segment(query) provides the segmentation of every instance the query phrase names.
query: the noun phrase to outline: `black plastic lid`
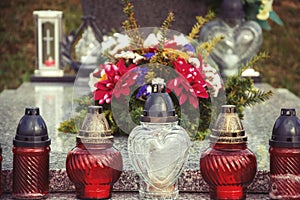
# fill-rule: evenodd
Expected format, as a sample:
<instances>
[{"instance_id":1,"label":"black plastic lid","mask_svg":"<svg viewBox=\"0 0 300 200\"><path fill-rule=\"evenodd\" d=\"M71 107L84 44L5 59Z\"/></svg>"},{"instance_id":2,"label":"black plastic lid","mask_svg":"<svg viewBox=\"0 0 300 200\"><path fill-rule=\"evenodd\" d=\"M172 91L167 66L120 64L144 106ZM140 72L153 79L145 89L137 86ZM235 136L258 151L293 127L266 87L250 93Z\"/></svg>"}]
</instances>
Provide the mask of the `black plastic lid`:
<instances>
[{"instance_id":1,"label":"black plastic lid","mask_svg":"<svg viewBox=\"0 0 300 200\"><path fill-rule=\"evenodd\" d=\"M220 18L225 19L243 19L245 16L245 14L241 0L223 0L222 5L221 3Z\"/></svg>"},{"instance_id":2,"label":"black plastic lid","mask_svg":"<svg viewBox=\"0 0 300 200\"><path fill-rule=\"evenodd\" d=\"M144 122L157 123L161 123L176 122L177 120L177 115L176 117L174 106L171 98L166 92L166 88L164 83L154 83L156 84L152 84L152 91L145 103L143 113L141 117L141 121Z\"/></svg>"},{"instance_id":3,"label":"black plastic lid","mask_svg":"<svg viewBox=\"0 0 300 200\"><path fill-rule=\"evenodd\" d=\"M271 138L269 141L270 146L277 147L300 147L300 121L298 117L296 115L296 110L293 108L283 108L282 107L280 116L277 119L274 125Z\"/></svg>"},{"instance_id":4,"label":"black plastic lid","mask_svg":"<svg viewBox=\"0 0 300 200\"><path fill-rule=\"evenodd\" d=\"M49 146L51 142L51 140L49 139L46 125L42 117L40 116L38 107L29 107L25 109L25 114L21 119L19 123L16 131L16 135L13 141L13 145L17 147L40 147Z\"/></svg>"}]
</instances>

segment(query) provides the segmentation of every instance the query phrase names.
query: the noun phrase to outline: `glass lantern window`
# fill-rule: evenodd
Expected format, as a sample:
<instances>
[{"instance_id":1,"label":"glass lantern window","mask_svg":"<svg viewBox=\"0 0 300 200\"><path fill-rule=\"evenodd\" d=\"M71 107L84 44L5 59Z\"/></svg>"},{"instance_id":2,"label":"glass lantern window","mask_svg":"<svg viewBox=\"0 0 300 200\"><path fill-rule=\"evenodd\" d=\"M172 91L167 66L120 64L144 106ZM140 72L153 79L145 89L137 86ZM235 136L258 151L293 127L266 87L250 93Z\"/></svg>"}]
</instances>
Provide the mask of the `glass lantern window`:
<instances>
[{"instance_id":1,"label":"glass lantern window","mask_svg":"<svg viewBox=\"0 0 300 200\"><path fill-rule=\"evenodd\" d=\"M43 55L43 64L49 67L54 66L55 66L55 45L54 28L54 24L50 22L47 22L42 24L42 33L43 51L42 49Z\"/></svg>"}]
</instances>

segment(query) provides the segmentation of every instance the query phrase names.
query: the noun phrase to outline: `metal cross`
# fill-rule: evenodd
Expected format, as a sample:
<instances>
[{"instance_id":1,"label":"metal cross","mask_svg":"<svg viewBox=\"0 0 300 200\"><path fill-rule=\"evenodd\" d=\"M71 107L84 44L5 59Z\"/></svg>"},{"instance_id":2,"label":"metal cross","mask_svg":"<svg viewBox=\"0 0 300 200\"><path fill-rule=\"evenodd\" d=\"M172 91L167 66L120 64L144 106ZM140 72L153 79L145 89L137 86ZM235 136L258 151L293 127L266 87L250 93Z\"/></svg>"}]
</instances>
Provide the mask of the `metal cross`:
<instances>
[{"instance_id":1,"label":"metal cross","mask_svg":"<svg viewBox=\"0 0 300 200\"><path fill-rule=\"evenodd\" d=\"M51 47L50 49L51 45L50 47L50 42L53 41L53 37L50 37L50 31L48 28L46 31L46 37L43 38L44 41L46 41L47 55L50 55L51 51Z\"/></svg>"}]
</instances>

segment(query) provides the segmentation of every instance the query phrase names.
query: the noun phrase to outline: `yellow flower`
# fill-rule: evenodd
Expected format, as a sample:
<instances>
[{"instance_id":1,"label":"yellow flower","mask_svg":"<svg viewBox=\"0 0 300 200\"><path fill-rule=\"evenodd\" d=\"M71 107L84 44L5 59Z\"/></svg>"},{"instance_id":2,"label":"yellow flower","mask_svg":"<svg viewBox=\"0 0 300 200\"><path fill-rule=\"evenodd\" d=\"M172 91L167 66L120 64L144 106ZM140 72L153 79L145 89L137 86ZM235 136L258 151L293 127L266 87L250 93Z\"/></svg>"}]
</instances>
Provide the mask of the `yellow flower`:
<instances>
[{"instance_id":1,"label":"yellow flower","mask_svg":"<svg viewBox=\"0 0 300 200\"><path fill-rule=\"evenodd\" d=\"M100 81L107 80L107 76L104 69L103 71L102 69L101 74L101 76L99 80Z\"/></svg>"},{"instance_id":2,"label":"yellow flower","mask_svg":"<svg viewBox=\"0 0 300 200\"><path fill-rule=\"evenodd\" d=\"M173 57L173 59L176 59L177 57L178 56L183 58L187 60L188 60L190 56L186 53L179 50L174 49L170 48L165 48L163 52L163 56L167 59L171 57Z\"/></svg>"},{"instance_id":3,"label":"yellow flower","mask_svg":"<svg viewBox=\"0 0 300 200\"><path fill-rule=\"evenodd\" d=\"M267 20L269 18L269 14L271 10L272 12L272 8L273 0L261 0L261 4L262 4L259 10L259 12L256 17L260 20Z\"/></svg>"}]
</instances>

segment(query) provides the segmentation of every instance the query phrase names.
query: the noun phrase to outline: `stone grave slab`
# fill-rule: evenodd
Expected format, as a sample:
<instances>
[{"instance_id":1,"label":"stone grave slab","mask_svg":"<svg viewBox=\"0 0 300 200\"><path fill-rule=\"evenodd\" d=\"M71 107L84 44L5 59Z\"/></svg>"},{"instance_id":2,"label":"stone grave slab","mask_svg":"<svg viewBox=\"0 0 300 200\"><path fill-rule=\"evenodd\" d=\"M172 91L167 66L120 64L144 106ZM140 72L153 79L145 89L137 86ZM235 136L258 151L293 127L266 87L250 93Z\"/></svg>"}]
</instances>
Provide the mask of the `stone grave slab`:
<instances>
[{"instance_id":1,"label":"stone grave slab","mask_svg":"<svg viewBox=\"0 0 300 200\"><path fill-rule=\"evenodd\" d=\"M3 159L2 163L4 188L4 192L10 192L12 183L12 143L16 130L19 121L24 114L25 107L30 106L36 106L40 108L40 112L46 123L48 128L49 135L52 141L50 159L50 192L74 192L74 187L68 178L65 169L65 161L67 154L75 145L76 134L70 134L60 133L56 130L60 122L70 117L72 113L72 102L73 84L69 83L25 83L16 90L4 90L0 95L0 110L1 114L0 118L0 140L3 150ZM249 188L249 192L262 193L267 193L269 188L269 162L268 143L274 123L278 116L282 107L293 107L300 112L300 99L289 91L285 89L276 89L267 84L256 84L256 86L264 90L271 89L274 93L273 97L267 102L245 109L245 118L243 122L244 127L248 136L248 147L256 154L258 163L258 172L255 179ZM208 142L202 142L194 141L191 148L189 160L182 175L179 177L179 189L183 192L208 192L208 186L202 178L199 169L199 162L202 151L208 147ZM114 191L138 191L138 178L130 164L127 152L127 136L119 136L115 138L114 146L121 151L124 165L123 172L120 179L114 186Z\"/></svg>"}]
</instances>

